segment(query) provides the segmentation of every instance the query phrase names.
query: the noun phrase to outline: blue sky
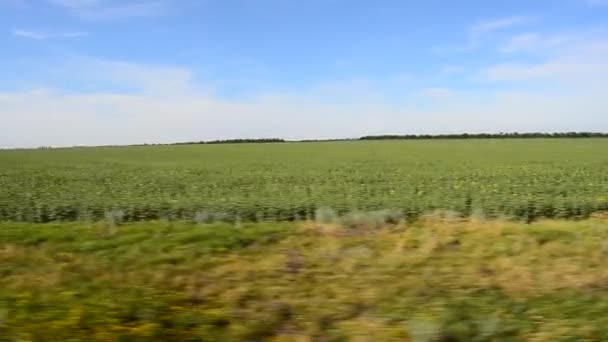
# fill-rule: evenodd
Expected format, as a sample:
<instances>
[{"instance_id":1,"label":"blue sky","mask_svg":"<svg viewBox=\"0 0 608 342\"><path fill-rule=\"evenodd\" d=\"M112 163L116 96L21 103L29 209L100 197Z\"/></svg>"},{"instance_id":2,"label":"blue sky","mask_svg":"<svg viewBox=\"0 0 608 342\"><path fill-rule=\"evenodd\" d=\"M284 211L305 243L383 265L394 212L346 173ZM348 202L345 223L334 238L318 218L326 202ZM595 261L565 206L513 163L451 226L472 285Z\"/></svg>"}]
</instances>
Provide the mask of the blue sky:
<instances>
[{"instance_id":1,"label":"blue sky","mask_svg":"<svg viewBox=\"0 0 608 342\"><path fill-rule=\"evenodd\" d=\"M536 131L608 131L608 0L516 1L405 1L305 0L0 0L0 147L51 145L55 146L167 142L229 138L280 137L291 139L343 137L354 137L365 134Z\"/></svg>"}]
</instances>

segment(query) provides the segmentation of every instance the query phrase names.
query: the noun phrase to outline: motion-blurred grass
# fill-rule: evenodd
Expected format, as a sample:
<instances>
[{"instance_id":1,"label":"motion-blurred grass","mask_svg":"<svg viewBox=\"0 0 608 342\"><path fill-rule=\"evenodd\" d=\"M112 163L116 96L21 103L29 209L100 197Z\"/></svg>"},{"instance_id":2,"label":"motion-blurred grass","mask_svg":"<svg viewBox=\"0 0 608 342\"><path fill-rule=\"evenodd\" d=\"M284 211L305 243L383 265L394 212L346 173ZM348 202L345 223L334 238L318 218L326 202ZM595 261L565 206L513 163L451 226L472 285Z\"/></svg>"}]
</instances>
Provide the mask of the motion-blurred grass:
<instances>
[{"instance_id":1,"label":"motion-blurred grass","mask_svg":"<svg viewBox=\"0 0 608 342\"><path fill-rule=\"evenodd\" d=\"M80 223L46 224L0 223L0 340L71 341L103 340L130 341L347 341L433 340L454 341L527 340L533 341L580 340L600 341L608 339L608 254L608 218L596 217L582 221L541 221L529 224L494 220L487 221L436 215L410 223L387 224L381 227L310 222L237 224L196 224L164 221L115 225L111 223Z\"/></svg>"}]
</instances>

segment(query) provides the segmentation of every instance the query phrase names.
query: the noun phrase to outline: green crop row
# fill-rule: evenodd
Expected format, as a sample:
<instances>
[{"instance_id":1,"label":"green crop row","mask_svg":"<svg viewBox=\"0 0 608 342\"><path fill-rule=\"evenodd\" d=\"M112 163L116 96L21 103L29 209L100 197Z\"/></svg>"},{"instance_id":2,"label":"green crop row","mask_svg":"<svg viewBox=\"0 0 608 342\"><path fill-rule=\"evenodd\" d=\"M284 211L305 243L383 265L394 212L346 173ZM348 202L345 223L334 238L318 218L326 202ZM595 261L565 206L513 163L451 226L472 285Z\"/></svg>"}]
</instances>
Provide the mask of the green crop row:
<instances>
[{"instance_id":1,"label":"green crop row","mask_svg":"<svg viewBox=\"0 0 608 342\"><path fill-rule=\"evenodd\" d=\"M450 210L462 215L509 216L530 220L541 218L579 218L608 208L608 139L587 139L569 140L535 139L530 140L420 141L388 141L267 144L157 146L42 150L0 151L0 220L38 222L112 219L134 221L164 218L201 221L220 220L232 221L289 220L312 218L317 209L328 207L339 213L388 209L399 211L408 219L437 210Z\"/></svg>"}]
</instances>

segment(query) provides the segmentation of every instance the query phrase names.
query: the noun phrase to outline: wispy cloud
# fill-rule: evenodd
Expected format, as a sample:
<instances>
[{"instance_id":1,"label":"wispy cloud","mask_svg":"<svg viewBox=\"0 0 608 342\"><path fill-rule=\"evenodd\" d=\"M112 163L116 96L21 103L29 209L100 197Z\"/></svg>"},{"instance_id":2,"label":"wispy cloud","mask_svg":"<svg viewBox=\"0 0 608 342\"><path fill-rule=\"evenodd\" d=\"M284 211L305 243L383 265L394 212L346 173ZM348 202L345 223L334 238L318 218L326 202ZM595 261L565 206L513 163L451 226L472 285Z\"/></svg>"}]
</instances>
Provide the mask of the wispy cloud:
<instances>
[{"instance_id":1,"label":"wispy cloud","mask_svg":"<svg viewBox=\"0 0 608 342\"><path fill-rule=\"evenodd\" d=\"M98 21L117 20L140 17L151 17L160 15L168 11L169 7L166 1L162 0L153 0L125 1L117 2L106 0L46 0L50 4L62 7L84 20L93 21Z\"/></svg>"},{"instance_id":2,"label":"wispy cloud","mask_svg":"<svg viewBox=\"0 0 608 342\"><path fill-rule=\"evenodd\" d=\"M470 26L466 30L467 38L466 42L460 44L444 45L440 45L432 47L432 52L441 54L455 52L459 53L472 51L479 47L482 42L488 38L490 38L499 32L505 30L528 23L534 20L534 18L529 16L510 16L501 18L488 20L488 19L479 21Z\"/></svg>"},{"instance_id":3,"label":"wispy cloud","mask_svg":"<svg viewBox=\"0 0 608 342\"><path fill-rule=\"evenodd\" d=\"M498 31L503 30L524 24L530 22L533 18L526 16L511 16L502 18L490 20L485 20L478 22L470 27L469 28L469 38L472 43L476 43L485 36L490 35Z\"/></svg>"},{"instance_id":4,"label":"wispy cloud","mask_svg":"<svg viewBox=\"0 0 608 342\"><path fill-rule=\"evenodd\" d=\"M535 33L524 33L522 34L518 34L509 38L505 44L500 49L500 51L508 53L524 51L544 51L568 44L574 40L575 36L566 34L546 35Z\"/></svg>"},{"instance_id":5,"label":"wispy cloud","mask_svg":"<svg viewBox=\"0 0 608 342\"><path fill-rule=\"evenodd\" d=\"M41 40L56 38L65 38L63 39L72 38L77 38L89 36L89 32L83 31L75 31L57 32L53 32L41 30L33 30L15 29L13 31L13 35L19 37L28 39Z\"/></svg>"},{"instance_id":6,"label":"wispy cloud","mask_svg":"<svg viewBox=\"0 0 608 342\"><path fill-rule=\"evenodd\" d=\"M46 39L49 36L44 32L33 31L25 30L21 30L17 29L12 31L14 35L19 37L31 39L42 40Z\"/></svg>"}]
</instances>

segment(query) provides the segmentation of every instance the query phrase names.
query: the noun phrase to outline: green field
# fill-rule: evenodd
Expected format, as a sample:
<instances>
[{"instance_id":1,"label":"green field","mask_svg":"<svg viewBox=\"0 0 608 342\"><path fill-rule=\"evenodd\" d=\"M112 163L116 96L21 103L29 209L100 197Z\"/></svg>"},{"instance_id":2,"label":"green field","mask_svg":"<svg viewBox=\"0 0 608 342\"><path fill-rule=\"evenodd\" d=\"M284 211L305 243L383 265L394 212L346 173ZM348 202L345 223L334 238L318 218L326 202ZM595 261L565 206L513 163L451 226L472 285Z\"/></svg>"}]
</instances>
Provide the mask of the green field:
<instances>
[{"instance_id":1,"label":"green field","mask_svg":"<svg viewBox=\"0 0 608 342\"><path fill-rule=\"evenodd\" d=\"M313 217L317 208L331 208L340 214L356 211L391 209L412 220L421 214L438 210L451 210L462 215L507 216L530 220L541 218L582 218L593 212L608 210L608 139L498 139L410 141L363 141L300 143L114 147L0 151L0 220L36 222L90 220L111 218L126 221L173 219L205 221L236 221L293 220Z\"/></svg>"}]
</instances>

